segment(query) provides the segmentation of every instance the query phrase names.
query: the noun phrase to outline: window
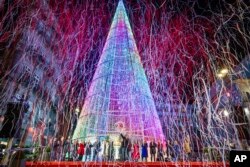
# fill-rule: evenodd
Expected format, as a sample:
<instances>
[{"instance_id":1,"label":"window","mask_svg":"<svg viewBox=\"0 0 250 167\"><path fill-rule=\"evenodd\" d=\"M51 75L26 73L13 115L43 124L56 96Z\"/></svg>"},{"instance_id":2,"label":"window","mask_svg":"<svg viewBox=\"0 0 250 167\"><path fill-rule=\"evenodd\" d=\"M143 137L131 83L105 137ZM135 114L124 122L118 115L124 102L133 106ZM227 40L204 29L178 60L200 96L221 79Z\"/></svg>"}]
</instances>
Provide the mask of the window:
<instances>
[{"instance_id":1,"label":"window","mask_svg":"<svg viewBox=\"0 0 250 167\"><path fill-rule=\"evenodd\" d=\"M38 75L35 74L33 77L32 83L33 85L33 91L37 91L39 87L39 83L40 79Z\"/></svg>"}]
</instances>

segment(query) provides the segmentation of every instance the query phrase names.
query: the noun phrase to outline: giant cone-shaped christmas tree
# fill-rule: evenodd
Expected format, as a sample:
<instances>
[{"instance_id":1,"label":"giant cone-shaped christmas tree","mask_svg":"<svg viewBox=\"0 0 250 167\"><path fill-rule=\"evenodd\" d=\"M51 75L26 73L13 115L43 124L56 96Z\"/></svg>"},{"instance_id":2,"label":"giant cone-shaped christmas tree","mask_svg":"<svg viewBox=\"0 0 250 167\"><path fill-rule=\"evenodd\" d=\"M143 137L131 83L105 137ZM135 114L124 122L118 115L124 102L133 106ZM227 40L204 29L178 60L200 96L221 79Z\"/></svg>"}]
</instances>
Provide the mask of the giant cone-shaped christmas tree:
<instances>
[{"instance_id":1,"label":"giant cone-shaped christmas tree","mask_svg":"<svg viewBox=\"0 0 250 167\"><path fill-rule=\"evenodd\" d=\"M161 126L149 86L139 55L125 8L122 1L119 1L117 9L102 53L96 70L81 113L78 122L73 138L76 139L88 140L92 138L109 136L109 137L114 138L119 137L120 133L126 134L135 139L150 139L163 140L164 137Z\"/></svg>"}]
</instances>

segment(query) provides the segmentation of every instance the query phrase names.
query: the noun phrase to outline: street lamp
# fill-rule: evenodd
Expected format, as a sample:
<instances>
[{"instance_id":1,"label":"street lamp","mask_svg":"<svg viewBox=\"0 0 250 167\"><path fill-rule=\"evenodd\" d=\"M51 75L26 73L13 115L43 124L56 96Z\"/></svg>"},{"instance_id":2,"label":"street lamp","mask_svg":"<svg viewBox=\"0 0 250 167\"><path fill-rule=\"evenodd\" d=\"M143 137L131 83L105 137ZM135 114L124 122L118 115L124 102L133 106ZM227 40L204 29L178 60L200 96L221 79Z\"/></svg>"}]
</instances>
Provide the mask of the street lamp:
<instances>
[{"instance_id":1,"label":"street lamp","mask_svg":"<svg viewBox=\"0 0 250 167\"><path fill-rule=\"evenodd\" d=\"M226 76L228 74L229 70L226 68L222 68L224 69L221 69L217 75L218 78L222 78Z\"/></svg>"},{"instance_id":2,"label":"street lamp","mask_svg":"<svg viewBox=\"0 0 250 167\"><path fill-rule=\"evenodd\" d=\"M249 116L250 112L247 106L246 108L245 106L244 111L247 116L248 114Z\"/></svg>"},{"instance_id":3,"label":"street lamp","mask_svg":"<svg viewBox=\"0 0 250 167\"><path fill-rule=\"evenodd\" d=\"M219 73L217 75L218 78L223 78L225 76L223 74Z\"/></svg>"},{"instance_id":4,"label":"street lamp","mask_svg":"<svg viewBox=\"0 0 250 167\"><path fill-rule=\"evenodd\" d=\"M223 111L224 116L228 117L229 116L229 112L226 110Z\"/></svg>"},{"instance_id":5,"label":"street lamp","mask_svg":"<svg viewBox=\"0 0 250 167\"><path fill-rule=\"evenodd\" d=\"M229 71L229 70L225 68L221 70L220 73L226 75Z\"/></svg>"},{"instance_id":6,"label":"street lamp","mask_svg":"<svg viewBox=\"0 0 250 167\"><path fill-rule=\"evenodd\" d=\"M79 108L76 108L75 111L77 114L81 111L80 110Z\"/></svg>"}]
</instances>

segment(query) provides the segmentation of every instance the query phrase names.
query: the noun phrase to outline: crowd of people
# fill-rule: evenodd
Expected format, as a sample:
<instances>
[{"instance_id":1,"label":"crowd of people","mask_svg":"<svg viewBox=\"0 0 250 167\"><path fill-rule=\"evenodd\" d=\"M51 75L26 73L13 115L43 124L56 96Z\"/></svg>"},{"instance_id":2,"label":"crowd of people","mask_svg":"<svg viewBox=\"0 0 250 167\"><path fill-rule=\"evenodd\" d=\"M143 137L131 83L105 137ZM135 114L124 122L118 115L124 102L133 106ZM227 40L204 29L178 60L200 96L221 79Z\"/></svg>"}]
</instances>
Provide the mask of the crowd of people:
<instances>
[{"instance_id":1,"label":"crowd of people","mask_svg":"<svg viewBox=\"0 0 250 167\"><path fill-rule=\"evenodd\" d=\"M141 162L170 161L178 161L181 156L181 153L184 152L186 161L190 158L191 151L190 140L189 136L185 137L184 141L181 143L176 140L172 142L168 139L166 142L162 142L153 140L149 141L140 141L132 140L126 135L120 134L121 139L118 145L114 145L114 141L110 140L105 140L101 141L97 138L94 142L87 141L79 142L76 139L74 142L70 142L70 140L67 140L62 144L58 141L53 142L51 156L51 160L64 160L90 161L128 161Z\"/></svg>"}]
</instances>

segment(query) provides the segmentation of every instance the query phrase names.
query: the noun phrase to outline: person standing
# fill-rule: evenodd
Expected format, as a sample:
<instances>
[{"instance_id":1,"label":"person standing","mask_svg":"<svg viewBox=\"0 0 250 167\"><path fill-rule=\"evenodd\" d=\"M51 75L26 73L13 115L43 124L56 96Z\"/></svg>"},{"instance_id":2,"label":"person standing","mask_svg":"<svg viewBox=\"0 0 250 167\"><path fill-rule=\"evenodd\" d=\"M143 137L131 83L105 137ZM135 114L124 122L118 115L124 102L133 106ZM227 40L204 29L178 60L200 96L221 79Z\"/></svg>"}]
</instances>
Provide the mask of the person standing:
<instances>
[{"instance_id":1,"label":"person standing","mask_svg":"<svg viewBox=\"0 0 250 167\"><path fill-rule=\"evenodd\" d=\"M187 135L184 140L183 146L186 159L189 160L191 155L191 147L190 144L191 146L190 139L189 135Z\"/></svg>"},{"instance_id":2,"label":"person standing","mask_svg":"<svg viewBox=\"0 0 250 167\"><path fill-rule=\"evenodd\" d=\"M94 151L93 149L93 161L97 161L98 159L98 155L101 150L101 144L98 138L97 139L94 143L93 146Z\"/></svg>"},{"instance_id":3,"label":"person standing","mask_svg":"<svg viewBox=\"0 0 250 167\"><path fill-rule=\"evenodd\" d=\"M142 162L142 155L141 157L142 153L142 147L141 147L143 144L143 140L140 140L138 144L139 146L139 154L140 156L139 161Z\"/></svg>"},{"instance_id":4,"label":"person standing","mask_svg":"<svg viewBox=\"0 0 250 167\"><path fill-rule=\"evenodd\" d=\"M57 156L57 150L59 146L57 142L57 141L56 137L52 142L52 149L51 158L49 158L53 161L55 161Z\"/></svg>"},{"instance_id":5,"label":"person standing","mask_svg":"<svg viewBox=\"0 0 250 167\"><path fill-rule=\"evenodd\" d=\"M174 161L178 161L179 153L180 155L180 146L178 144L177 140L174 141L173 150L173 159Z\"/></svg>"},{"instance_id":6,"label":"person standing","mask_svg":"<svg viewBox=\"0 0 250 167\"><path fill-rule=\"evenodd\" d=\"M139 148L140 150L138 141L133 144L133 148L132 157L133 161L138 162L138 161L140 157L140 155Z\"/></svg>"},{"instance_id":7,"label":"person standing","mask_svg":"<svg viewBox=\"0 0 250 167\"><path fill-rule=\"evenodd\" d=\"M157 154L159 162L160 161L164 161L164 154L163 147L163 143L159 142L158 142L157 146L158 152Z\"/></svg>"},{"instance_id":8,"label":"person standing","mask_svg":"<svg viewBox=\"0 0 250 167\"><path fill-rule=\"evenodd\" d=\"M108 161L108 154L109 142L108 141L104 141L103 152L103 161Z\"/></svg>"},{"instance_id":9,"label":"person standing","mask_svg":"<svg viewBox=\"0 0 250 167\"><path fill-rule=\"evenodd\" d=\"M86 144L85 149L86 147L85 154L85 162L92 160L91 159L91 147L93 146L90 142L89 140Z\"/></svg>"},{"instance_id":10,"label":"person standing","mask_svg":"<svg viewBox=\"0 0 250 167\"><path fill-rule=\"evenodd\" d=\"M70 140L68 139L64 141L63 148L63 157L64 161L66 158L69 162L70 156Z\"/></svg>"},{"instance_id":11,"label":"person standing","mask_svg":"<svg viewBox=\"0 0 250 167\"><path fill-rule=\"evenodd\" d=\"M128 143L127 150L128 160L131 161L132 161L132 143L130 139Z\"/></svg>"},{"instance_id":12,"label":"person standing","mask_svg":"<svg viewBox=\"0 0 250 167\"><path fill-rule=\"evenodd\" d=\"M61 147L61 141L59 140L57 140L56 144L54 146L56 156L56 160L59 161L60 161L60 157Z\"/></svg>"},{"instance_id":13,"label":"person standing","mask_svg":"<svg viewBox=\"0 0 250 167\"><path fill-rule=\"evenodd\" d=\"M73 152L74 154L74 144L72 140L70 142L70 146L69 159L71 161L75 160L74 157Z\"/></svg>"},{"instance_id":14,"label":"person standing","mask_svg":"<svg viewBox=\"0 0 250 167\"><path fill-rule=\"evenodd\" d=\"M108 150L108 161L113 161L114 159L114 148L113 141L109 141Z\"/></svg>"},{"instance_id":15,"label":"person standing","mask_svg":"<svg viewBox=\"0 0 250 167\"><path fill-rule=\"evenodd\" d=\"M146 141L142 144L142 153L141 158L142 156L142 162L145 158L145 162L147 162L148 152L148 145Z\"/></svg>"},{"instance_id":16,"label":"person standing","mask_svg":"<svg viewBox=\"0 0 250 167\"><path fill-rule=\"evenodd\" d=\"M103 140L101 142L100 152L99 153L99 157L101 161L105 161L105 148L106 142L107 141Z\"/></svg>"},{"instance_id":17,"label":"person standing","mask_svg":"<svg viewBox=\"0 0 250 167\"><path fill-rule=\"evenodd\" d=\"M127 135L125 136L122 134L119 135L122 137L121 148L121 159L122 161L126 161L128 156L127 155L128 144L129 140L128 141Z\"/></svg>"},{"instance_id":18,"label":"person standing","mask_svg":"<svg viewBox=\"0 0 250 167\"><path fill-rule=\"evenodd\" d=\"M78 154L78 161L82 161L82 160L84 153L84 145L85 147L84 143L85 142L81 143L80 142L79 147L77 152Z\"/></svg>"},{"instance_id":19,"label":"person standing","mask_svg":"<svg viewBox=\"0 0 250 167\"><path fill-rule=\"evenodd\" d=\"M155 162L157 160L155 159L157 144L155 142L155 140L154 140L150 142L150 152L151 162Z\"/></svg>"},{"instance_id":20,"label":"person standing","mask_svg":"<svg viewBox=\"0 0 250 167\"><path fill-rule=\"evenodd\" d=\"M171 142L169 141L171 140L167 140L166 146L166 150L167 160L170 161L173 155L172 156L173 152L173 146Z\"/></svg>"},{"instance_id":21,"label":"person standing","mask_svg":"<svg viewBox=\"0 0 250 167\"><path fill-rule=\"evenodd\" d=\"M78 156L77 158L78 154L77 151L78 153L78 149L79 145L78 140L75 140L73 146L73 153L72 154L73 160L77 160Z\"/></svg>"}]
</instances>

